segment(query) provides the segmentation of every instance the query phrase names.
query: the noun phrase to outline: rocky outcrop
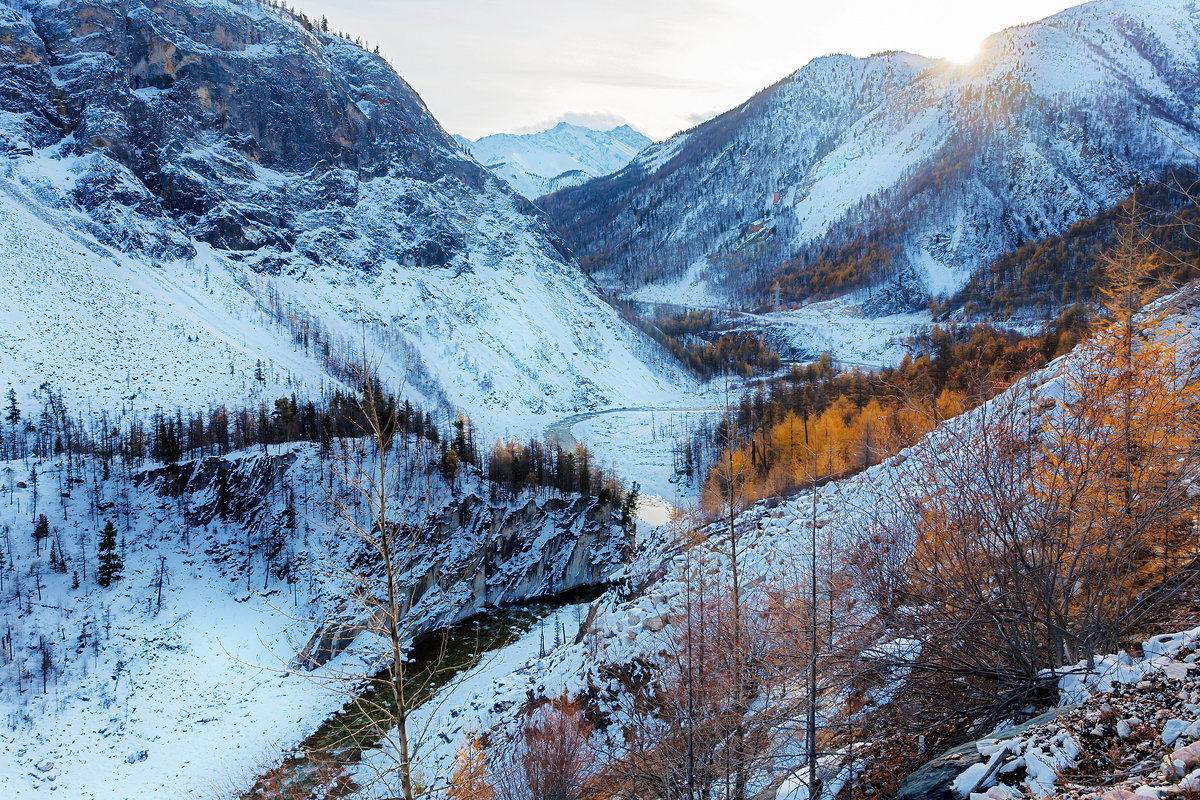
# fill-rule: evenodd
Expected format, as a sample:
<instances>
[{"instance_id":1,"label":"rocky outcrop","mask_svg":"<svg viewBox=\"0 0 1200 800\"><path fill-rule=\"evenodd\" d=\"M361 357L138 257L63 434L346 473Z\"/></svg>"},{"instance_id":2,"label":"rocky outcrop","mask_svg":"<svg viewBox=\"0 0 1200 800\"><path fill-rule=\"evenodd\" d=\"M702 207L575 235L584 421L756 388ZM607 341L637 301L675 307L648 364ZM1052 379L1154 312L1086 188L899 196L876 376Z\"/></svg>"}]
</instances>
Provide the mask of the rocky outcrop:
<instances>
[{"instance_id":1,"label":"rocky outcrop","mask_svg":"<svg viewBox=\"0 0 1200 800\"><path fill-rule=\"evenodd\" d=\"M255 529L273 507L273 502L281 497L290 470L300 457L295 450L275 455L243 454L230 458L210 457L154 468L137 473L132 478L134 485L148 487L164 498L187 499L182 510L189 524L204 526L218 518L230 521L250 530Z\"/></svg>"},{"instance_id":2,"label":"rocky outcrop","mask_svg":"<svg viewBox=\"0 0 1200 800\"><path fill-rule=\"evenodd\" d=\"M965 744L950 750L929 762L904 780L896 795L896 800L962 800L975 786L962 793L958 790L956 782L960 776L972 769L978 771L980 765L989 766L990 758L984 755L991 746L999 744L1004 740L1019 738L1023 735L1057 719L1060 714L1068 712L1072 708L1064 708L1041 715L1023 724L1006 730L1001 734ZM991 776L981 775L976 784L983 783Z\"/></svg>"},{"instance_id":3,"label":"rocky outcrop","mask_svg":"<svg viewBox=\"0 0 1200 800\"><path fill-rule=\"evenodd\" d=\"M626 539L617 507L593 497L525 497L519 502L489 499L486 482L470 471L464 480L470 491L443 494L432 509L422 509L423 518L410 520L415 538L402 569L407 632L414 635L450 625L488 609L602 585L625 558ZM218 519L238 526L257 539L279 526L281 508L300 494L308 496L312 528L326 528L320 465L310 445L300 445L279 453L243 452L231 457L211 457L149 469L133 475L133 484L177 501L189 524L203 528ZM329 623L319 627L298 658L299 663L318 666L350 645L361 631L381 628L383 621L364 616L359 605L342 602ZM315 537L314 545L326 548L317 563L336 558L364 575L382 574L374 555L331 525L328 537Z\"/></svg>"},{"instance_id":4,"label":"rocky outcrop","mask_svg":"<svg viewBox=\"0 0 1200 800\"><path fill-rule=\"evenodd\" d=\"M488 503L472 495L454 500L426 525L421 540L408 559L403 604L408 634L415 635L441 628L490 609L603 585L625 556L625 536L616 507L593 498L573 497L565 499L531 500L519 506ZM382 629L383 620L358 616L347 606L341 618L321 626L296 658L297 664L311 668L323 664L351 645L361 631Z\"/></svg>"},{"instance_id":5,"label":"rocky outcrop","mask_svg":"<svg viewBox=\"0 0 1200 800\"><path fill-rule=\"evenodd\" d=\"M1155 637L1143 643L1141 659L1124 652L1075 665L1059 675L1058 687L1065 704L1020 726L1000 730L983 739L955 748L930 762L902 782L896 800L1012 800L1021 797L1053 797L1068 800L1124 800L1130 798L1192 797L1200 786L1200 627ZM1194 608L1185 615L1194 621Z\"/></svg>"},{"instance_id":6,"label":"rocky outcrop","mask_svg":"<svg viewBox=\"0 0 1200 800\"><path fill-rule=\"evenodd\" d=\"M193 237L225 250L258 256L251 261L265 272L279 267L271 252L311 254L313 263L348 259L363 270L390 258L405 266L444 267L461 260L466 238L434 194L471 195L496 182L479 164L466 157L432 117L416 92L379 56L257 4L196 3L185 0L47 0L22 11L0 6L0 109L24 117L18 125L0 125L0 149L16 153L60 143L63 155L97 155L76 183L72 201L101 222L110 244L163 257L189 255ZM392 207L368 222L345 214L362 196L362 182L391 181ZM123 208L166 225L156 239L132 236ZM329 227L321 242L305 241L306 230Z\"/></svg>"}]
</instances>

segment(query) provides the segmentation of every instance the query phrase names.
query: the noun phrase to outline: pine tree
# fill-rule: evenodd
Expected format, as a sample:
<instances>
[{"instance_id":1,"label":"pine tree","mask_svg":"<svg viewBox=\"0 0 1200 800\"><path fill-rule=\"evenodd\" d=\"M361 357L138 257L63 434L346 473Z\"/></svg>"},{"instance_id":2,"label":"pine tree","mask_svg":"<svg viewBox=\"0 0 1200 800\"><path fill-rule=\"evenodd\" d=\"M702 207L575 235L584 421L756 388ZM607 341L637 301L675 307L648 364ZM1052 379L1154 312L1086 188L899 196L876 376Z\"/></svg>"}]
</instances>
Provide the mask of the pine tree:
<instances>
[{"instance_id":1,"label":"pine tree","mask_svg":"<svg viewBox=\"0 0 1200 800\"><path fill-rule=\"evenodd\" d=\"M40 558L40 544L49 534L48 519L44 514L40 514L34 529L33 536L35 540L36 552Z\"/></svg>"},{"instance_id":2,"label":"pine tree","mask_svg":"<svg viewBox=\"0 0 1200 800\"><path fill-rule=\"evenodd\" d=\"M20 411L17 402L15 390L10 387L7 397L7 405L5 419L15 431L16 426L20 420Z\"/></svg>"},{"instance_id":3,"label":"pine tree","mask_svg":"<svg viewBox=\"0 0 1200 800\"><path fill-rule=\"evenodd\" d=\"M98 548L97 582L100 586L107 587L122 577L123 562L117 547L115 524L109 519L103 530Z\"/></svg>"},{"instance_id":4,"label":"pine tree","mask_svg":"<svg viewBox=\"0 0 1200 800\"><path fill-rule=\"evenodd\" d=\"M56 573L66 573L66 568L65 560L57 548L57 542L52 540L50 556L50 566L52 571Z\"/></svg>"}]
</instances>

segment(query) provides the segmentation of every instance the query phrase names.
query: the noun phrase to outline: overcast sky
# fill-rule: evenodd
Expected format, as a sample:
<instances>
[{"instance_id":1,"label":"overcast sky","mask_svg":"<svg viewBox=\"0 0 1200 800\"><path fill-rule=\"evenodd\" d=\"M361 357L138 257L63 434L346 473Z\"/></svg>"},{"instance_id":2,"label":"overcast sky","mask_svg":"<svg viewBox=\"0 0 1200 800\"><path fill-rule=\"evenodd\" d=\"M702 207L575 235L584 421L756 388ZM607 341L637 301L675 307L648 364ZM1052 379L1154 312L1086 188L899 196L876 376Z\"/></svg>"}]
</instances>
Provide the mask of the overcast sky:
<instances>
[{"instance_id":1,"label":"overcast sky","mask_svg":"<svg viewBox=\"0 0 1200 800\"><path fill-rule=\"evenodd\" d=\"M841 51L862 56L885 50L905 50L935 57L968 58L987 35L1014 24L1034 21L1074 4L1068 0L583 0L303 0L295 4L317 18L327 15L332 26L377 45L422 96L446 130L473 138L496 132L525 132L545 128L563 119L609 126L626 121L658 140L732 107L818 56Z\"/></svg>"}]
</instances>

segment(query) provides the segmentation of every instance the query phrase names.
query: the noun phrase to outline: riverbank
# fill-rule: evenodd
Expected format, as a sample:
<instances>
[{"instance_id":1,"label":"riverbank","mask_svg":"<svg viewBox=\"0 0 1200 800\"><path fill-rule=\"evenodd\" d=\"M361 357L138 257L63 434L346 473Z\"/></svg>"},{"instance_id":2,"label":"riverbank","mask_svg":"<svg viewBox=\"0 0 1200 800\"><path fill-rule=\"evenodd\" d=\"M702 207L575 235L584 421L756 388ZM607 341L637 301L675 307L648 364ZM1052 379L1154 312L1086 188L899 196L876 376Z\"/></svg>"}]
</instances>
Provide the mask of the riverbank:
<instances>
[{"instance_id":1,"label":"riverbank","mask_svg":"<svg viewBox=\"0 0 1200 800\"><path fill-rule=\"evenodd\" d=\"M577 415L556 422L547 429L547 437L565 449L573 449L577 443L583 443L607 467L612 467L627 484L639 483L641 495L637 516L642 523L654 527L668 523L678 509L686 510L694 504L699 490L699 482L689 483L676 473L675 448L677 442L687 437L707 418L712 422L724 408L714 403L707 406L673 408L667 407L648 407L613 409Z\"/></svg>"}]
</instances>

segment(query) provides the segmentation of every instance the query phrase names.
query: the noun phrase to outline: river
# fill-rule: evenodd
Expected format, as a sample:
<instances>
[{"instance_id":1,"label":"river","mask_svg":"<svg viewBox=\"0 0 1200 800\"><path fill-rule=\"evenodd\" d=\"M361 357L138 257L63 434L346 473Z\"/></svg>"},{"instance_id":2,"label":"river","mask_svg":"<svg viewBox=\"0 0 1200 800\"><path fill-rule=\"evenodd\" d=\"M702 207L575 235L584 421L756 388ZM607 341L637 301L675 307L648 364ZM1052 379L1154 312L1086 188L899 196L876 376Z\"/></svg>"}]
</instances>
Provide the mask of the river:
<instances>
[{"instance_id":1,"label":"river","mask_svg":"<svg viewBox=\"0 0 1200 800\"><path fill-rule=\"evenodd\" d=\"M557 421L547 428L546 437L570 451L581 439L597 457L610 458L624 480L639 482L643 487L637 517L651 528L666 524L691 495L673 482L673 446L679 434L685 433L690 416L720 412L720 407L645 407L611 409L575 415ZM260 777L256 785L242 796L244 800L281 796L311 796L319 785L325 787L322 797L337 798L353 795L357 788L351 776L364 755L382 744L391 727L395 702L381 682L385 672L361 684L363 703L351 701L299 745L276 769ZM425 701L482 660L531 631L556 610L599 596L599 589L492 610L443 631L420 637L408 653L406 691ZM582 427L578 440L575 429Z\"/></svg>"},{"instance_id":2,"label":"river","mask_svg":"<svg viewBox=\"0 0 1200 800\"><path fill-rule=\"evenodd\" d=\"M724 408L715 406L693 407L642 406L610 409L574 415L554 422L546 431L546 437L567 451L582 441L597 459L604 459L605 467L613 466L626 483L636 482L642 487L636 517L648 526L655 527L668 523L680 507L685 507L696 498L697 487L679 483L674 467L674 446L679 439L687 437L701 416L719 413Z\"/></svg>"},{"instance_id":3,"label":"river","mask_svg":"<svg viewBox=\"0 0 1200 800\"><path fill-rule=\"evenodd\" d=\"M351 796L359 789L351 777L365 754L383 745L394 725L395 702L386 670L363 682L356 690L359 699L349 701L288 755L278 767L260 777L253 788L242 795L242 800L283 797L320 797L326 800ZM405 694L415 700L414 707L426 702L461 675L535 628L555 611L598 598L604 588L596 587L507 607L488 610L444 630L420 636L407 653L405 668Z\"/></svg>"}]
</instances>

